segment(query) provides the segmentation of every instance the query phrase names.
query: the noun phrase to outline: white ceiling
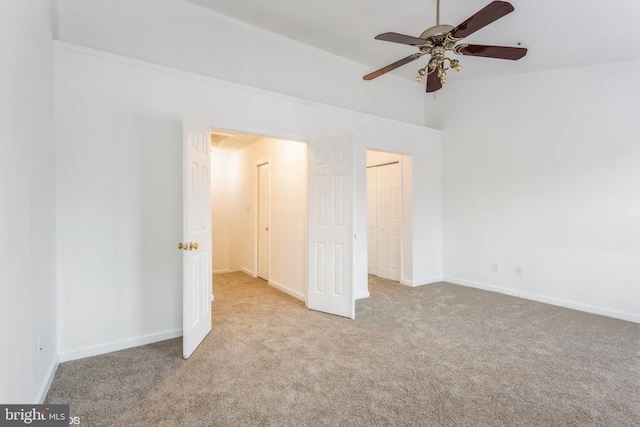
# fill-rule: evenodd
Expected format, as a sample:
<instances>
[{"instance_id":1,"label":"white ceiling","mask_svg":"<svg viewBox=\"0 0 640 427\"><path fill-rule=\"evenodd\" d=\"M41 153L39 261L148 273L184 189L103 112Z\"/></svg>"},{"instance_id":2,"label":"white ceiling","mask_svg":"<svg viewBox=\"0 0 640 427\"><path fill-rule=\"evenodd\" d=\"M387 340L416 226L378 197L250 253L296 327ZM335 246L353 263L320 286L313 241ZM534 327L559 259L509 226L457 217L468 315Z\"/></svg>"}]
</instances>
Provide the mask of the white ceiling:
<instances>
[{"instance_id":1,"label":"white ceiling","mask_svg":"<svg viewBox=\"0 0 640 427\"><path fill-rule=\"evenodd\" d=\"M640 59L640 33L636 28L640 22L640 0L512 0L515 11L465 39L469 43L511 46L520 45L529 49L528 55L519 61L510 61L472 57L462 58L463 71L453 77L457 79L509 74ZM436 23L436 0L233 0L186 0L216 12L366 65L373 71L407 56L417 51L415 47L374 40L377 34L391 31L416 36ZM457 25L491 2L491 0L441 0L441 24ZM393 74L410 79L415 79L417 69L427 62L423 59L395 70Z\"/></svg>"},{"instance_id":2,"label":"white ceiling","mask_svg":"<svg viewBox=\"0 0 640 427\"><path fill-rule=\"evenodd\" d=\"M263 136L258 136L227 131L225 130L214 130L211 131L211 146L219 150L227 152L234 152L242 149L264 138Z\"/></svg>"}]
</instances>

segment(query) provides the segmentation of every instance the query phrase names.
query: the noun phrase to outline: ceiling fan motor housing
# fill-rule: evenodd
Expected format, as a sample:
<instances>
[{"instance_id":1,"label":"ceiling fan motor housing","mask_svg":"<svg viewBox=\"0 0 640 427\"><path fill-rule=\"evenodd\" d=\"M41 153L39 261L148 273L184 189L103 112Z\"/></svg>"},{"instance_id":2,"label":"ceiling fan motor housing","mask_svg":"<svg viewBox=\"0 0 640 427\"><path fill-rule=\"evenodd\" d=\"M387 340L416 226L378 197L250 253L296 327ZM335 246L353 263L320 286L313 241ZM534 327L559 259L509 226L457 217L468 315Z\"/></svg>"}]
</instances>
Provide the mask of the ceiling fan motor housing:
<instances>
[{"instance_id":1,"label":"ceiling fan motor housing","mask_svg":"<svg viewBox=\"0 0 640 427\"><path fill-rule=\"evenodd\" d=\"M434 36L444 36L454 29L454 26L450 25L437 25L426 30L418 37L424 39L429 39Z\"/></svg>"}]
</instances>

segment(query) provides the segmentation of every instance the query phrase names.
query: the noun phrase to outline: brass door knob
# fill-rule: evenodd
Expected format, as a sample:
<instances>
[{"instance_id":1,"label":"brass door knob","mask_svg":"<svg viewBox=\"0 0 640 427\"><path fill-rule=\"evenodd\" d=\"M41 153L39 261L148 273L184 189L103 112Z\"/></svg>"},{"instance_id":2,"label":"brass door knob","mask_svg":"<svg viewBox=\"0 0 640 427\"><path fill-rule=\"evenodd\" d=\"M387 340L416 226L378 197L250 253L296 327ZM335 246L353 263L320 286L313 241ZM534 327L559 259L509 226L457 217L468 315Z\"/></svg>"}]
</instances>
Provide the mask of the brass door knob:
<instances>
[{"instance_id":1,"label":"brass door knob","mask_svg":"<svg viewBox=\"0 0 640 427\"><path fill-rule=\"evenodd\" d=\"M178 247L179 250L186 250L186 244L182 243L184 242L179 242Z\"/></svg>"},{"instance_id":2,"label":"brass door knob","mask_svg":"<svg viewBox=\"0 0 640 427\"><path fill-rule=\"evenodd\" d=\"M189 242L189 244L188 249L191 250L197 250L198 248L198 243Z\"/></svg>"}]
</instances>

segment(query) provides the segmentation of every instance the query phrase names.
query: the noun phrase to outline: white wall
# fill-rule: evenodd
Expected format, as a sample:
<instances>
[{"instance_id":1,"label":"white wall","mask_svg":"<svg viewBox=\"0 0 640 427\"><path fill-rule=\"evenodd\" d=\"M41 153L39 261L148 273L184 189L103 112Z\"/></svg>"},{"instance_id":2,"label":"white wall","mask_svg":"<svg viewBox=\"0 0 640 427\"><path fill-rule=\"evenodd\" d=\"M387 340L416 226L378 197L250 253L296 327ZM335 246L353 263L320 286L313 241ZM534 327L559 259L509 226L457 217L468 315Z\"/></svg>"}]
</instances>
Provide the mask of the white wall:
<instances>
[{"instance_id":1,"label":"white wall","mask_svg":"<svg viewBox=\"0 0 640 427\"><path fill-rule=\"evenodd\" d=\"M53 73L52 32L53 7L50 1L0 1L0 55L3 64L0 69L0 209L0 295L2 318L0 322L0 403L33 403L41 401L55 370L57 361L55 263L55 198ZM44 347L38 358L37 352L38 336L42 341Z\"/></svg>"},{"instance_id":2,"label":"white wall","mask_svg":"<svg viewBox=\"0 0 640 427\"><path fill-rule=\"evenodd\" d=\"M56 108L58 223L60 345L61 359L84 356L166 337L179 332L181 325L181 255L175 245L182 239L181 148L183 111L192 110L211 118L211 127L301 141L337 135L355 134L356 234L361 237L356 241L355 292L366 291L366 148L393 151L401 144L403 153L410 154L415 165L413 184L423 190L414 198L413 243L414 268L412 281L441 276L440 132L419 126L380 118L160 67L62 43L56 43Z\"/></svg>"},{"instance_id":3,"label":"white wall","mask_svg":"<svg viewBox=\"0 0 640 427\"><path fill-rule=\"evenodd\" d=\"M268 159L270 166L270 201L271 211L269 231L270 243L270 266L269 283L274 286L304 301L306 292L307 207L307 143L265 138L241 150L233 153L230 157L229 165L232 170L229 181L229 190L231 194L230 225L230 266L233 271L243 271L253 276L257 275L256 267L257 259L257 187L258 179L256 162Z\"/></svg>"},{"instance_id":4,"label":"white wall","mask_svg":"<svg viewBox=\"0 0 640 427\"><path fill-rule=\"evenodd\" d=\"M441 98L446 107L443 131L444 244L444 280L503 292L640 322L640 143L640 61L607 65L535 73L518 76L452 83ZM515 265L523 266L523 276L515 276ZM492 272L492 263L499 263L499 273Z\"/></svg>"},{"instance_id":5,"label":"white wall","mask_svg":"<svg viewBox=\"0 0 640 427\"><path fill-rule=\"evenodd\" d=\"M60 39L65 41L159 64L298 97L422 125L425 93L417 88L414 82L391 75L379 80L365 81L361 78L373 70L369 67L313 48L264 30L218 14L183 0L60 0Z\"/></svg>"},{"instance_id":6,"label":"white wall","mask_svg":"<svg viewBox=\"0 0 640 427\"><path fill-rule=\"evenodd\" d=\"M218 149L213 149L211 157L211 208L212 212L211 216L212 220L212 267L213 273L224 273L229 271L229 219L230 197L232 194L229 187L229 153Z\"/></svg>"}]
</instances>

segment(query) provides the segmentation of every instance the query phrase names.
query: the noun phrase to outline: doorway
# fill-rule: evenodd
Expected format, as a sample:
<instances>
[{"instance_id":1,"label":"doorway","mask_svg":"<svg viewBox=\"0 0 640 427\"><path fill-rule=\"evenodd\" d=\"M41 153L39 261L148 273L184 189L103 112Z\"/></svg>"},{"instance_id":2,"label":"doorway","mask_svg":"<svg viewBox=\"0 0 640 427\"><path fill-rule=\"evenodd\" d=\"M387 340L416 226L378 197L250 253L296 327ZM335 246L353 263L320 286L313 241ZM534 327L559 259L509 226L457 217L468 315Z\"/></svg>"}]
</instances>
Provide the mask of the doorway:
<instances>
[{"instance_id":1,"label":"doorway","mask_svg":"<svg viewBox=\"0 0 640 427\"><path fill-rule=\"evenodd\" d=\"M307 143L261 136L244 134L226 130L215 130L214 134L226 136L213 145L212 162L212 236L214 274L241 271L252 277L260 277L270 285L302 301L306 301L306 281L307 265L306 261L307 223Z\"/></svg>"}]
</instances>

